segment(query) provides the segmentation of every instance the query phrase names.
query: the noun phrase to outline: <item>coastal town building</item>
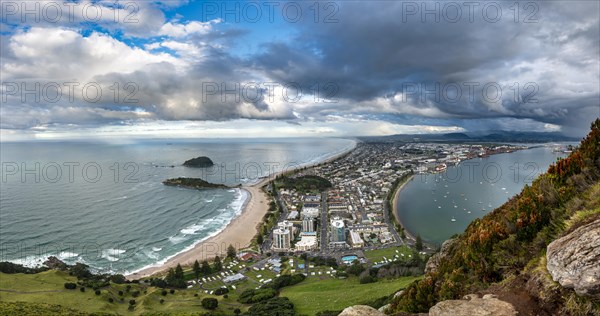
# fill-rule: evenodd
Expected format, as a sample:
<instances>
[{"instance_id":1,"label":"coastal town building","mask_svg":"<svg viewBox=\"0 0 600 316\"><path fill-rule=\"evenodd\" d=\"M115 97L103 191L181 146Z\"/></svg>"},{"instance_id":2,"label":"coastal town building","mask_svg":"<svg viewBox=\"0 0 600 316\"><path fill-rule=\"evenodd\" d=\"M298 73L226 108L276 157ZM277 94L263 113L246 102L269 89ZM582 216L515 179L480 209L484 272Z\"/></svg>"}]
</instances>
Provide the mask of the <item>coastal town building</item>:
<instances>
[{"instance_id":1,"label":"coastal town building","mask_svg":"<svg viewBox=\"0 0 600 316\"><path fill-rule=\"evenodd\" d=\"M293 223L289 221L286 220L278 223L278 228L288 231L290 241L294 240L294 236L295 236Z\"/></svg>"},{"instance_id":2,"label":"coastal town building","mask_svg":"<svg viewBox=\"0 0 600 316\"><path fill-rule=\"evenodd\" d=\"M344 221L338 218L335 219L331 221L331 230L332 242L345 242L346 238L346 234Z\"/></svg>"},{"instance_id":3,"label":"coastal town building","mask_svg":"<svg viewBox=\"0 0 600 316\"><path fill-rule=\"evenodd\" d=\"M290 232L289 229L278 227L273 232L273 244L272 246L273 250L287 251L291 246Z\"/></svg>"},{"instance_id":4,"label":"coastal town building","mask_svg":"<svg viewBox=\"0 0 600 316\"><path fill-rule=\"evenodd\" d=\"M302 232L315 232L315 218L313 217L306 216L303 218L302 225Z\"/></svg>"},{"instance_id":5,"label":"coastal town building","mask_svg":"<svg viewBox=\"0 0 600 316\"><path fill-rule=\"evenodd\" d=\"M300 234L301 239L295 245L296 250L299 251L311 251L317 249L318 245L317 236L316 232L304 232Z\"/></svg>"},{"instance_id":6,"label":"coastal town building","mask_svg":"<svg viewBox=\"0 0 600 316\"><path fill-rule=\"evenodd\" d=\"M364 242L359 233L355 231L350 231L350 238L351 246L354 248L360 248L364 247Z\"/></svg>"}]
</instances>

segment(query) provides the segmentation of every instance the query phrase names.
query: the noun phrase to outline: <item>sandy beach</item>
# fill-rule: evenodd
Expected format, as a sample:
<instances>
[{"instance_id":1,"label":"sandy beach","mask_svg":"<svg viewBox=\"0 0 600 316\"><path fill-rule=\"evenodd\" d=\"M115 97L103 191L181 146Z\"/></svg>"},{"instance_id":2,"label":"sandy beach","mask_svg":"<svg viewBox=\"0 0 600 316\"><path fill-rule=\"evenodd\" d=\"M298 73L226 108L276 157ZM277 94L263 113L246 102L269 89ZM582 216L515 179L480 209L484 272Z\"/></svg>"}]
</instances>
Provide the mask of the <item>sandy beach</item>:
<instances>
[{"instance_id":1,"label":"sandy beach","mask_svg":"<svg viewBox=\"0 0 600 316\"><path fill-rule=\"evenodd\" d=\"M398 211L397 204L400 193L406 184L410 182L414 177L416 175L411 175L405 182L400 185L396 191L395 190L394 197L392 203L392 212L394 217L396 221L404 230L406 236L411 239L414 240L417 238L411 234L406 228L403 224L398 214Z\"/></svg>"},{"instance_id":2,"label":"sandy beach","mask_svg":"<svg viewBox=\"0 0 600 316\"><path fill-rule=\"evenodd\" d=\"M300 168L310 167L330 162L352 151L355 147L333 156L323 161L308 165L282 171L263 178L255 184L248 186L244 186L240 189L247 191L250 195L244 206L241 214L233 219L221 232L199 243L191 249L181 253L167 260L163 265L157 266L149 267L127 276L128 279L137 279L146 277L163 272L180 264L183 265L192 265L194 261L210 260L216 256L224 257L226 253L227 247L231 244L237 249L243 249L249 247L252 240L256 234L257 230L269 208L269 198L262 188L279 175L292 172Z\"/></svg>"}]
</instances>

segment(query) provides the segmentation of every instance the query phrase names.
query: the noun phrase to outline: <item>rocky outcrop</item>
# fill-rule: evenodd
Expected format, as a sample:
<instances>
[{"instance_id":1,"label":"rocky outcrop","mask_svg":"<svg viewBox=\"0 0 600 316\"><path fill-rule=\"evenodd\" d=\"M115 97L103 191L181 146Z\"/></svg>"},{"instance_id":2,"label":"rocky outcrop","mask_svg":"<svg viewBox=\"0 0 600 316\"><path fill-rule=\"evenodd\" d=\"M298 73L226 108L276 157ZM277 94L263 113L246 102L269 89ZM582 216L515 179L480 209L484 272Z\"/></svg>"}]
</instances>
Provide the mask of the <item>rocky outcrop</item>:
<instances>
[{"instance_id":1,"label":"rocky outcrop","mask_svg":"<svg viewBox=\"0 0 600 316\"><path fill-rule=\"evenodd\" d=\"M440 302L431 308L429 311L429 316L512 316L517 315L515 308L509 303L498 299L493 295L489 294L485 295L481 298L477 295L471 294L466 296L461 300L449 300Z\"/></svg>"},{"instance_id":2,"label":"rocky outcrop","mask_svg":"<svg viewBox=\"0 0 600 316\"><path fill-rule=\"evenodd\" d=\"M54 256L49 256L46 261L43 262L44 265L51 269L58 270L65 270L68 268L67 264L62 261L56 257Z\"/></svg>"},{"instance_id":3,"label":"rocky outcrop","mask_svg":"<svg viewBox=\"0 0 600 316\"><path fill-rule=\"evenodd\" d=\"M426 262L425 273L430 273L436 271L436 270L440 263L443 257L444 258L449 253L452 246L455 243L456 239L447 239L442 245L440 251L431 256L427 263Z\"/></svg>"},{"instance_id":4,"label":"rocky outcrop","mask_svg":"<svg viewBox=\"0 0 600 316\"><path fill-rule=\"evenodd\" d=\"M385 314L369 306L363 305L355 305L357 306L352 306L345 309L338 315L340 316L385 316Z\"/></svg>"},{"instance_id":5,"label":"rocky outcrop","mask_svg":"<svg viewBox=\"0 0 600 316\"><path fill-rule=\"evenodd\" d=\"M547 248L547 268L554 281L559 283L566 288L573 288L577 294L581 295L596 296L600 296L600 216L596 220L581 226L564 236L550 243Z\"/></svg>"}]
</instances>

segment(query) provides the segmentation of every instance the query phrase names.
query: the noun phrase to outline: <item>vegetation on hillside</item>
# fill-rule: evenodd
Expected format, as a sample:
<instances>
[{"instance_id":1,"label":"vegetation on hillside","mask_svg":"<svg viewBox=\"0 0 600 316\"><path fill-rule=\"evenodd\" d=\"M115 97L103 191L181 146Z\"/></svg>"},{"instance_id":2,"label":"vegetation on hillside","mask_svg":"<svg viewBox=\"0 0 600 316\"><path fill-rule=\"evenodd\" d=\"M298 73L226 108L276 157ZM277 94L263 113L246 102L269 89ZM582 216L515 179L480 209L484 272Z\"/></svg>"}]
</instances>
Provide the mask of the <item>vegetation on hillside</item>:
<instances>
[{"instance_id":1,"label":"vegetation on hillside","mask_svg":"<svg viewBox=\"0 0 600 316\"><path fill-rule=\"evenodd\" d=\"M425 312L436 303L443 300L459 298L466 294L476 292L494 284L510 282L522 276L522 273L532 273L539 264L547 245L565 231L565 223L579 212L586 209L595 209L600 203L600 196L594 189L600 178L600 118L593 123L591 132L571 155L558 161L519 194L491 213L472 222L463 233L454 239L437 268L428 274L421 280L410 285L400 297L392 303L393 311ZM583 306L600 311L600 307L585 298L577 298L578 304L570 303L572 291L559 289L564 295L552 296L554 301L547 308L562 310L564 314L577 314L578 306ZM548 293L537 293L542 297Z\"/></svg>"},{"instance_id":2,"label":"vegetation on hillside","mask_svg":"<svg viewBox=\"0 0 600 316\"><path fill-rule=\"evenodd\" d=\"M302 175L304 176L294 177L283 176L276 178L275 185L280 188L287 189L294 189L300 192L320 192L328 189L332 187L332 185L330 181L322 177L314 175Z\"/></svg>"},{"instance_id":3,"label":"vegetation on hillside","mask_svg":"<svg viewBox=\"0 0 600 316\"><path fill-rule=\"evenodd\" d=\"M225 188L229 188L222 184L215 184L211 183L199 178L189 178L179 177L181 178L168 179L162 182L165 185L172 186L176 186L194 189L206 189Z\"/></svg>"}]
</instances>

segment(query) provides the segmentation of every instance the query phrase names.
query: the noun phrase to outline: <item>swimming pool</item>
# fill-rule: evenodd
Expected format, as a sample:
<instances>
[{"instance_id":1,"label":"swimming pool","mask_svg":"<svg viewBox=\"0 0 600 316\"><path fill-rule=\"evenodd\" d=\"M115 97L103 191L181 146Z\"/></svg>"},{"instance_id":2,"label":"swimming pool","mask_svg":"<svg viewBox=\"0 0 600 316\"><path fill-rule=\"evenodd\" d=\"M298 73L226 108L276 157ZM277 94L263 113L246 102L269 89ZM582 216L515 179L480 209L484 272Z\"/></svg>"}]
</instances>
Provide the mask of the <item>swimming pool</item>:
<instances>
[{"instance_id":1,"label":"swimming pool","mask_svg":"<svg viewBox=\"0 0 600 316\"><path fill-rule=\"evenodd\" d=\"M341 258L344 264L353 264L351 263L355 260L358 260L358 256L354 255L346 255L348 256L344 256Z\"/></svg>"}]
</instances>

